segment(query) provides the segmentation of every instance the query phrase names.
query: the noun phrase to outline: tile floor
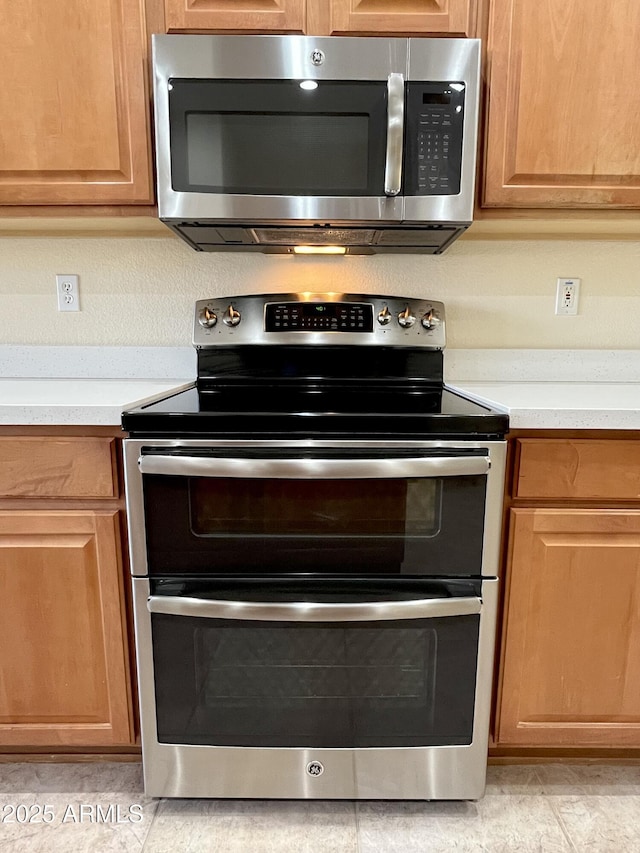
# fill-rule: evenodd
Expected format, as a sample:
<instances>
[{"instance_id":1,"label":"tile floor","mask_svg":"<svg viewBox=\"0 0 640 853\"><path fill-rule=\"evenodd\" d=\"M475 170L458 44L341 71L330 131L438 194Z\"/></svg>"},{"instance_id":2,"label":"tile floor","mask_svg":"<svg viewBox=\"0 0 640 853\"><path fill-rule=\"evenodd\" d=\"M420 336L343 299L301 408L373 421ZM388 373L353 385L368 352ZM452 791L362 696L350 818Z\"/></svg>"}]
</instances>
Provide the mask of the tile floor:
<instances>
[{"instance_id":1,"label":"tile floor","mask_svg":"<svg viewBox=\"0 0 640 853\"><path fill-rule=\"evenodd\" d=\"M302 853L417 853L475 851L510 853L573 851L600 853L638 853L640 849L640 766L562 765L489 766L486 796L480 802L361 802L154 800L144 797L139 763L70 764L0 764L0 853L112 853Z\"/></svg>"}]
</instances>

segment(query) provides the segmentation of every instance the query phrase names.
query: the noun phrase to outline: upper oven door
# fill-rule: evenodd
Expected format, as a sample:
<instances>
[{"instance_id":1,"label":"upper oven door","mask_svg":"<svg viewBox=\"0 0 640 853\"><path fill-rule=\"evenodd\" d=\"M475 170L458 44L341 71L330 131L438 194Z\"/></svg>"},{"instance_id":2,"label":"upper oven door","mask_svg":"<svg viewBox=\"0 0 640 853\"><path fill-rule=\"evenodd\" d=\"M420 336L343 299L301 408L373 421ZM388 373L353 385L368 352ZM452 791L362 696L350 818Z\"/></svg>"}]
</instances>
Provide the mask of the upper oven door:
<instances>
[{"instance_id":1,"label":"upper oven door","mask_svg":"<svg viewBox=\"0 0 640 853\"><path fill-rule=\"evenodd\" d=\"M136 459L128 459L129 477L136 463L139 479L138 509L130 505L131 536L139 542L133 557L133 573L156 576L182 574L266 574L273 575L319 573L333 575L478 576L483 573L485 522L491 461L488 447L360 448L303 447L142 447ZM144 542L140 542L140 525L144 530Z\"/></svg>"},{"instance_id":2,"label":"upper oven door","mask_svg":"<svg viewBox=\"0 0 640 853\"><path fill-rule=\"evenodd\" d=\"M330 39L290 36L168 36L154 36L154 65L159 215L166 220L324 221L399 221L402 217L401 183L402 179L407 39Z\"/></svg>"}]
</instances>

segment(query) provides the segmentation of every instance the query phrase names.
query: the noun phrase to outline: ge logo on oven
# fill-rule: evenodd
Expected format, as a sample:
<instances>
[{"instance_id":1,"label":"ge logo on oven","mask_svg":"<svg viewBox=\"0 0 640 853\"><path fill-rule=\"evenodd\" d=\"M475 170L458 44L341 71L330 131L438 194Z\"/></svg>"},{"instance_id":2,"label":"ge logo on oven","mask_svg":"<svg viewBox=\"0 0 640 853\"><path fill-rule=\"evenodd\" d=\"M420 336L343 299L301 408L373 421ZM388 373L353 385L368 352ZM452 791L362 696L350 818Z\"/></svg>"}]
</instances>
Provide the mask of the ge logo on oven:
<instances>
[{"instance_id":1,"label":"ge logo on oven","mask_svg":"<svg viewBox=\"0 0 640 853\"><path fill-rule=\"evenodd\" d=\"M313 65L319 66L323 64L325 59L325 55L323 51L319 49L314 49L311 53L310 58Z\"/></svg>"},{"instance_id":2,"label":"ge logo on oven","mask_svg":"<svg viewBox=\"0 0 640 853\"><path fill-rule=\"evenodd\" d=\"M318 761L312 761L307 764L306 769L307 774L313 777L318 777L324 773L324 767L322 763Z\"/></svg>"}]
</instances>

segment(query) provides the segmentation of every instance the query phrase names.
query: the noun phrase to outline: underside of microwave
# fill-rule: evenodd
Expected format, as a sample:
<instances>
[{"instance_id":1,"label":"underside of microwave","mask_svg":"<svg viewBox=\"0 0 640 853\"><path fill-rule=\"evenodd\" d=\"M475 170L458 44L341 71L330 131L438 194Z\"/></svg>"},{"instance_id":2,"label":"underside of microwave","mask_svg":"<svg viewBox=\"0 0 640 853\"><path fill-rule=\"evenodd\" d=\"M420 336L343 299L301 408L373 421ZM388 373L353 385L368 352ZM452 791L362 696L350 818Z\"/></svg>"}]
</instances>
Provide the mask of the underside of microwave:
<instances>
[{"instance_id":1,"label":"underside of microwave","mask_svg":"<svg viewBox=\"0 0 640 853\"><path fill-rule=\"evenodd\" d=\"M468 227L470 223L424 224L417 226L400 224L396 225L346 226L326 224L322 225L261 225L220 224L201 222L164 222L192 248L204 252L227 251L259 252L271 254L333 254L366 255L378 253L406 253L439 254L445 251Z\"/></svg>"}]
</instances>

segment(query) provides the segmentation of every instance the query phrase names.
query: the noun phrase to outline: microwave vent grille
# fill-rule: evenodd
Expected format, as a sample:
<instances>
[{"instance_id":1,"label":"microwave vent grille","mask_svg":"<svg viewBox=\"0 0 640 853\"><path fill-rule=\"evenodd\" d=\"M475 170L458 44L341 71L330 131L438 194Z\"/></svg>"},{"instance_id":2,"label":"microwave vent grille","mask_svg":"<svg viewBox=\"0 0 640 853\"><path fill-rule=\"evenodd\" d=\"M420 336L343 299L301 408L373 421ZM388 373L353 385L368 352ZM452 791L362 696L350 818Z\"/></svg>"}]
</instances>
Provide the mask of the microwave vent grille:
<instances>
[{"instance_id":1,"label":"microwave vent grille","mask_svg":"<svg viewBox=\"0 0 640 853\"><path fill-rule=\"evenodd\" d=\"M367 229L305 228L301 229L283 228L262 228L254 230L255 238L260 244L275 245L338 245L345 246L368 245L374 242L375 229Z\"/></svg>"}]
</instances>

